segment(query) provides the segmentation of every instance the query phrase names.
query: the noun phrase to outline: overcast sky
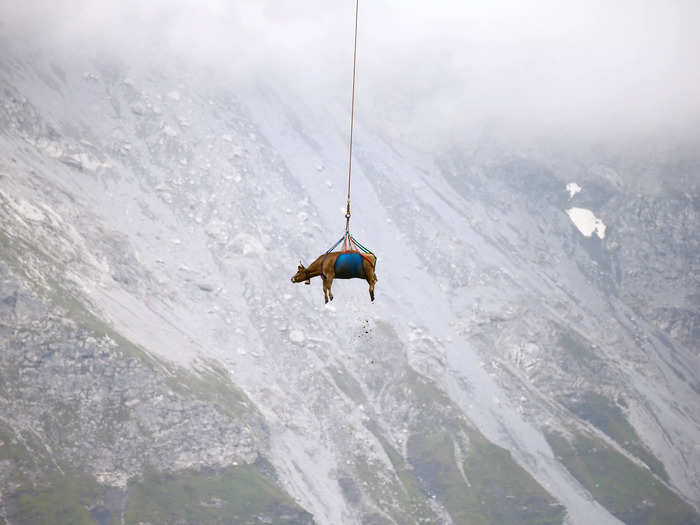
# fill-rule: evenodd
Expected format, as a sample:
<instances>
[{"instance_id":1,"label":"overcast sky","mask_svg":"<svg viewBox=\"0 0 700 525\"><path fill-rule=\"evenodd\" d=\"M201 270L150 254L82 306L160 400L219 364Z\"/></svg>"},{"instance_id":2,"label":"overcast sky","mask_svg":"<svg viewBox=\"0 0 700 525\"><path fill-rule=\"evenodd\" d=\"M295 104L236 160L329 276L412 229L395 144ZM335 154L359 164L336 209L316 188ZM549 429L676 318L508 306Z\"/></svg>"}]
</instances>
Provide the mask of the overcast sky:
<instances>
[{"instance_id":1,"label":"overcast sky","mask_svg":"<svg viewBox=\"0 0 700 525\"><path fill-rule=\"evenodd\" d=\"M469 1L465 0L360 0L358 110L385 120L395 126L434 136L473 132L487 125L524 133L581 134L591 137L681 130L695 135L700 118L700 4L698 0L520 0ZM159 48L183 64L205 64L237 78L260 78L302 86L308 99L349 96L355 0L217 0L202 2L193 0L107 1L84 0L28 1L4 0L0 8L5 32L15 31L60 46L66 54L73 49L109 49L132 63L163 60Z\"/></svg>"}]
</instances>

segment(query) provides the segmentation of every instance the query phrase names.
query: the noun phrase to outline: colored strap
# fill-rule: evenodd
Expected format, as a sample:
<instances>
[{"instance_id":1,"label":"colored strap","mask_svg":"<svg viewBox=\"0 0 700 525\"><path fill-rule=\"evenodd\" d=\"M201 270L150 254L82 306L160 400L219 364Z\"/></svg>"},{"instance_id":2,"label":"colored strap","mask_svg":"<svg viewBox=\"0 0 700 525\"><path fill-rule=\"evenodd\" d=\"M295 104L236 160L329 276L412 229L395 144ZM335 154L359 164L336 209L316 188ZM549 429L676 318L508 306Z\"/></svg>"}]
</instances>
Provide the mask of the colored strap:
<instances>
[{"instance_id":1,"label":"colored strap","mask_svg":"<svg viewBox=\"0 0 700 525\"><path fill-rule=\"evenodd\" d=\"M327 250L322 261L321 270L321 275L324 281L325 279L326 281L326 277L323 271L324 264L328 254L338 246L345 238L345 233L332 247Z\"/></svg>"}]
</instances>

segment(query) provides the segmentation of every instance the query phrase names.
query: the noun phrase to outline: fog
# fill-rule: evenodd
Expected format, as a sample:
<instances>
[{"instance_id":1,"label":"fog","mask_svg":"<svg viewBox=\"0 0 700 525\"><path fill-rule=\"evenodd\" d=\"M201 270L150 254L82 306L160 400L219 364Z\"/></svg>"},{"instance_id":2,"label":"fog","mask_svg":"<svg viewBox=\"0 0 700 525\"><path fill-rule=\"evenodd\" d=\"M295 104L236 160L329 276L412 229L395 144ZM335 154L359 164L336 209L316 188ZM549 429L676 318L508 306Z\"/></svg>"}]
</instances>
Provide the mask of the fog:
<instances>
[{"instance_id":1,"label":"fog","mask_svg":"<svg viewBox=\"0 0 700 525\"><path fill-rule=\"evenodd\" d=\"M616 2L539 0L535 1L496 0L491 2L390 0L360 0L357 101L359 126L383 126L399 137L409 137L430 143L496 130L510 136L569 137L594 141L653 136L670 136L696 142L700 117L700 36L700 2L692 0L621 0ZM59 0L48 6L43 2L6 2L0 8L4 33L18 34L66 55L83 51L112 53L136 68L168 61L182 69L202 67L213 69L232 82L292 86L307 105L326 100L349 104L354 16L354 1L307 0L303 2L259 0L197 2L193 0L117 1Z\"/></svg>"}]
</instances>

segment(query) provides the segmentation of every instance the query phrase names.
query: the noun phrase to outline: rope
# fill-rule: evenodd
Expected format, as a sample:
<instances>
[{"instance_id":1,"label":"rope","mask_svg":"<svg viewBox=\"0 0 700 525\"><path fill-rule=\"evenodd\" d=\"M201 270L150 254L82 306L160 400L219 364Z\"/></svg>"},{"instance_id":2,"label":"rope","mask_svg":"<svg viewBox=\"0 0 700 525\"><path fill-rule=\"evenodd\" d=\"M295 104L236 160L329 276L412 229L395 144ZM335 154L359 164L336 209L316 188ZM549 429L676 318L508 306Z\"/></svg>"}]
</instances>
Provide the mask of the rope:
<instances>
[{"instance_id":1,"label":"rope","mask_svg":"<svg viewBox=\"0 0 700 525\"><path fill-rule=\"evenodd\" d=\"M330 248L325 252L321 265L321 276L325 281L327 278L323 271L323 267L328 256L339 244L343 244L340 254L351 252L359 253L374 269L377 258L374 253L359 242L350 234L349 227L349 223L351 215L350 210L350 198L352 167L353 133L354 129L355 93L356 80L357 48L358 22L359 0L356 0L355 11L354 45L351 108L348 173L347 204L345 218L346 216L346 227L345 232L341 238ZM374 256L374 262L369 258L368 254Z\"/></svg>"},{"instance_id":2,"label":"rope","mask_svg":"<svg viewBox=\"0 0 700 525\"><path fill-rule=\"evenodd\" d=\"M359 0L356 0L355 13L354 45L353 60L352 94L351 101L351 115L350 134L349 151L348 174L348 184L346 216L346 232L349 232L350 208L350 192L351 184L352 162L353 135L354 125L355 90L356 78L357 48L358 15L359 9Z\"/></svg>"},{"instance_id":3,"label":"rope","mask_svg":"<svg viewBox=\"0 0 700 525\"><path fill-rule=\"evenodd\" d=\"M348 234L347 231L332 247L328 249L324 255L324 257L321 264L321 275L323 280L326 280L326 277L323 271L323 267L326 259L329 253L336 248L339 244L345 240Z\"/></svg>"},{"instance_id":4,"label":"rope","mask_svg":"<svg viewBox=\"0 0 700 525\"><path fill-rule=\"evenodd\" d=\"M358 241L347 230L338 241L325 252L321 265L321 275L323 280L326 280L326 276L323 271L323 267L328 256L339 244L343 243L341 253L355 252L359 253L362 257L370 263L370 265L374 268L378 257L370 250L364 246ZM373 261L367 257L367 253L375 257L375 261Z\"/></svg>"}]
</instances>

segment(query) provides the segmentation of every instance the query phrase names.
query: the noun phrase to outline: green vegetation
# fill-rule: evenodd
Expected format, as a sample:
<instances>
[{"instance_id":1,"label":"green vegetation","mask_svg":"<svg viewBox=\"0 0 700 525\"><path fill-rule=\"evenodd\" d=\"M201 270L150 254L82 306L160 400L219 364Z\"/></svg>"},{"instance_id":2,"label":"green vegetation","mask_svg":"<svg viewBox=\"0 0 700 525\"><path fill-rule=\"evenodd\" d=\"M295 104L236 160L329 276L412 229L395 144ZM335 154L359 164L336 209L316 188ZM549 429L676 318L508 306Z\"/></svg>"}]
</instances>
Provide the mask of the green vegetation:
<instances>
[{"instance_id":1,"label":"green vegetation","mask_svg":"<svg viewBox=\"0 0 700 525\"><path fill-rule=\"evenodd\" d=\"M641 441L635 430L625 417L621 409L614 403L606 397L595 392L585 392L579 400L563 402L577 416L589 422L613 439L621 446L645 463L653 472L668 482L669 478L664 466Z\"/></svg>"},{"instance_id":2,"label":"green vegetation","mask_svg":"<svg viewBox=\"0 0 700 525\"><path fill-rule=\"evenodd\" d=\"M87 309L83 302L77 298L70 292L53 280L49 280L49 299L53 307L57 309L66 317L73 320L82 328L97 338L108 337L114 341L121 352L125 355L139 360L154 368L166 368L164 364L159 362L149 354L141 347L135 344L115 330L108 324Z\"/></svg>"},{"instance_id":3,"label":"green vegetation","mask_svg":"<svg viewBox=\"0 0 700 525\"><path fill-rule=\"evenodd\" d=\"M446 432L439 430L433 433L415 434L410 436L407 447L408 457L428 496L435 496L441 501L455 523L469 523L475 525L484 525L489 523L482 511L476 494L458 469L452 437Z\"/></svg>"},{"instance_id":4,"label":"green vegetation","mask_svg":"<svg viewBox=\"0 0 700 525\"><path fill-rule=\"evenodd\" d=\"M255 412L254 406L243 392L233 385L227 371L217 362L211 361L206 363L206 367L195 372L180 368L170 368L170 374L167 379L169 386L175 391L187 397L192 397L211 404L215 406L219 412L234 419L238 419L247 412L250 413Z\"/></svg>"},{"instance_id":5,"label":"green vegetation","mask_svg":"<svg viewBox=\"0 0 700 525\"><path fill-rule=\"evenodd\" d=\"M399 508L413 519L419 522L433 523L438 521L438 517L434 512L427 501L427 497L422 490L420 482L411 466L407 464L403 457L392 447L384 437L374 430L371 429L378 439L389 457L393 467L402 485L402 489L397 496L399 503ZM399 520L399 523L406 523L408 520L403 520ZM396 519L401 516L395 516Z\"/></svg>"},{"instance_id":6,"label":"green vegetation","mask_svg":"<svg viewBox=\"0 0 700 525\"><path fill-rule=\"evenodd\" d=\"M362 525L392 525L395 523L378 513L373 513L363 517L362 521ZM401 523L406 523L404 522L398 522Z\"/></svg>"},{"instance_id":7,"label":"green vegetation","mask_svg":"<svg viewBox=\"0 0 700 525\"><path fill-rule=\"evenodd\" d=\"M213 361L205 363L205 368L196 373L182 368L177 368L150 355L145 349L129 340L89 310L81 299L61 285L52 277L44 277L41 291L55 311L77 323L81 328L97 338L108 337L116 343L119 351L126 356L139 360L153 369L165 373L169 386L178 393L211 403L224 414L236 418L253 409L244 393L232 384L225 369ZM21 239L8 236L0 231L0 256L8 262L14 270L24 275L36 284L36 276L30 276L26 266L17 254L36 259L39 266L52 270L45 272L50 275L60 275L61 266L46 253ZM128 414L119 414L122 420L128 419Z\"/></svg>"},{"instance_id":8,"label":"green vegetation","mask_svg":"<svg viewBox=\"0 0 700 525\"><path fill-rule=\"evenodd\" d=\"M54 474L47 483L35 488L23 488L9 495L8 502L11 508L15 506L14 513L21 518L21 523L31 525L94 525L88 509L103 494L103 488L92 478L83 474L73 473L66 475Z\"/></svg>"},{"instance_id":9,"label":"green vegetation","mask_svg":"<svg viewBox=\"0 0 700 525\"><path fill-rule=\"evenodd\" d=\"M9 426L7 426L0 420L0 449L0 461L7 460L20 461L23 463L33 464L32 457L28 454L26 449L18 440L16 435Z\"/></svg>"},{"instance_id":10,"label":"green vegetation","mask_svg":"<svg viewBox=\"0 0 700 525\"><path fill-rule=\"evenodd\" d=\"M146 475L143 480L129 485L129 500L124 519L127 524L143 522L160 523L172 523L177 522L203 524L228 522L244 524L253 523L311 523L311 515L302 509L253 466L245 465L217 471L180 473L173 476L155 473Z\"/></svg>"},{"instance_id":11,"label":"green vegetation","mask_svg":"<svg viewBox=\"0 0 700 525\"><path fill-rule=\"evenodd\" d=\"M267 520L276 523L305 523L310 521L310 515L301 509L271 481L263 475L264 467L240 466L216 472L167 475L154 473L129 487L127 522L149 521L159 523L185 520L191 523L220 523L233 520L237 523L256 523ZM11 271L30 282L36 294L49 306L53 315L72 320L77 328L96 338L107 337L116 343L115 353L123 358L136 360L160 375L172 390L186 399L195 399L213 406L228 418L238 419L246 415L256 416L257 412L246 396L231 383L227 371L216 362L205 362L197 372L176 367L154 357L122 335L90 311L79 295L69 290L58 281L65 268L61 263L22 239L8 236L0 230L0 258L10 265ZM0 460L10 460L14 481L22 486L3 498L11 508L11 516L18 516L23 524L72 524L93 523L98 517L101 523L113 519L110 511L100 504L104 490L91 476L78 473L63 474L59 466L52 463L46 449L31 435L17 436L0 421ZM115 438L111 424L120 425L131 418L131 409L120 405L112 412L101 414L110 424L101 429L98 437L108 446ZM59 436L62 430L74 423L75 413L74 407L58 403L47 434Z\"/></svg>"},{"instance_id":12,"label":"green vegetation","mask_svg":"<svg viewBox=\"0 0 700 525\"><path fill-rule=\"evenodd\" d=\"M65 263L60 263L44 251L20 238L11 237L0 230L0 256L14 271L23 276L34 285L35 292L49 302L53 309L75 322L82 328L96 337L108 336L115 342L123 353L131 357L137 358L155 367L159 364L143 349L136 345L120 334L90 311L76 296L60 284L54 276L61 276L65 270ZM33 261L35 269L27 263L27 259Z\"/></svg>"},{"instance_id":13,"label":"green vegetation","mask_svg":"<svg viewBox=\"0 0 700 525\"><path fill-rule=\"evenodd\" d=\"M598 438L580 433L575 434L572 443L558 433L550 433L545 436L553 450L574 477L591 492L595 499L619 519L629 525L664 525L671 524L700 525L700 515L664 484L647 471L619 453Z\"/></svg>"},{"instance_id":14,"label":"green vegetation","mask_svg":"<svg viewBox=\"0 0 700 525\"><path fill-rule=\"evenodd\" d=\"M8 461L11 473L11 477L14 483L21 484L27 484L32 481L26 473L45 469L47 461L42 447L37 450L33 450L34 440L28 440L22 435L17 434L0 419L0 441L2 444L0 447L0 462Z\"/></svg>"},{"instance_id":15,"label":"green vegetation","mask_svg":"<svg viewBox=\"0 0 700 525\"><path fill-rule=\"evenodd\" d=\"M360 457L355 462L355 467L359 477L367 488L369 494L385 513L391 516L395 522L404 524L422 522L434 523L439 520L428 504L426 496L421 492L418 481L406 467L397 472L398 478L394 476L392 472L384 469L384 464L370 463L366 457ZM376 523L377 519L386 520L380 516L375 516L372 522Z\"/></svg>"},{"instance_id":16,"label":"green vegetation","mask_svg":"<svg viewBox=\"0 0 700 525\"><path fill-rule=\"evenodd\" d=\"M155 523L169 523L178 522L203 524L228 522L243 523L310 523L310 516L273 483L266 474L272 467L263 460L253 465L236 466L220 471L175 473L171 475L154 473L146 475L142 481L129 484L126 523L150 522ZM14 464L13 481L23 484L20 488L4 495L8 516L14 521L30 525L78 525L95 523L93 513L100 516L100 523L118 523L118 512L111 512L103 506L104 489L92 476L72 471L61 471L46 457L35 453L35 448L40 452L40 445L30 441L30 435L18 437L8 428L0 425L0 460L11 460ZM38 478L26 476L25 471L38 471Z\"/></svg>"},{"instance_id":17,"label":"green vegetation","mask_svg":"<svg viewBox=\"0 0 700 525\"><path fill-rule=\"evenodd\" d=\"M11 522L33 525L52 525L95 524L88 509L102 497L104 489L90 476L69 470L61 471L49 458L47 452L37 438L30 433L25 431L18 435L0 421L0 461L6 460L11 462L12 481L21 485L17 489L4 495L5 507Z\"/></svg>"},{"instance_id":18,"label":"green vegetation","mask_svg":"<svg viewBox=\"0 0 700 525\"><path fill-rule=\"evenodd\" d=\"M391 446L374 424L366 423L367 428L374 433L389 457L402 489L398 494L393 494L408 517L404 519L387 505L379 506L399 523L421 522L432 523L440 521L430 502L434 501L443 507L454 523L467 523L477 525L529 525L560 524L564 520L565 510L536 480L520 467L507 451L491 443L477 430L469 426L463 414L447 394L430 379L415 371L400 358L392 359L390 351L389 356L377 361L369 372L367 384L373 394L387 398L398 404L411 407L411 412L406 419L408 432L405 458ZM387 500L384 493L374 487L387 481L385 476L378 480L361 472L362 481L367 481L375 501ZM395 348L393 354L401 356L400 348ZM392 347L393 336L387 346Z\"/></svg>"},{"instance_id":19,"label":"green vegetation","mask_svg":"<svg viewBox=\"0 0 700 525\"><path fill-rule=\"evenodd\" d=\"M475 429L465 429L469 435L470 446L463 463L466 480L459 469L455 452L455 438L448 433L439 431L431 434L416 434L411 436L408 443L409 457L426 490L440 499L455 523L507 525L563 523L565 510L521 467L514 461L508 451L491 443Z\"/></svg>"},{"instance_id":20,"label":"green vegetation","mask_svg":"<svg viewBox=\"0 0 700 525\"><path fill-rule=\"evenodd\" d=\"M468 426L466 422L447 395L430 380L409 368L406 378L411 390L414 406L424 407L421 421L428 422L432 432L421 429L410 436L408 443L408 457L424 490L430 496L435 495L444 505L455 523L509 525L562 523L565 513L563 508L537 481L515 462L508 451L490 442L477 430ZM463 451L463 464L458 466L457 447Z\"/></svg>"},{"instance_id":21,"label":"green vegetation","mask_svg":"<svg viewBox=\"0 0 700 525\"><path fill-rule=\"evenodd\" d=\"M171 523L208 524L230 523L251 524L265 523L288 524L311 523L311 515L301 508L253 465L243 465L218 471L176 473L172 475L156 473L147 474L142 481L131 483L128 488L128 499L124 523ZM104 497L104 488L88 475L77 473L61 474L54 470L50 477L35 486L29 484L6 496L10 517L29 525L93 525L95 521L92 512L99 513L102 523L109 522L118 524L117 512L111 512L101 504Z\"/></svg>"},{"instance_id":22,"label":"green vegetation","mask_svg":"<svg viewBox=\"0 0 700 525\"><path fill-rule=\"evenodd\" d=\"M465 472L490 523L497 524L547 524L562 523L565 515L565 510L528 472L515 462L507 450L490 442L476 430L472 429L468 432L471 446L464 462Z\"/></svg>"},{"instance_id":23,"label":"green vegetation","mask_svg":"<svg viewBox=\"0 0 700 525\"><path fill-rule=\"evenodd\" d=\"M77 322L81 327L97 337L108 336L116 343L120 352L129 357L137 359L154 369L163 372L170 387L179 394L213 404L221 413L236 419L245 413L253 411L253 406L244 393L233 385L226 370L215 361L207 361L202 368L195 372L169 364L154 357L141 347L135 344L93 314L75 297L55 283L51 286L54 291L51 298L54 305L63 308L67 316Z\"/></svg>"}]
</instances>

